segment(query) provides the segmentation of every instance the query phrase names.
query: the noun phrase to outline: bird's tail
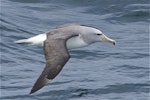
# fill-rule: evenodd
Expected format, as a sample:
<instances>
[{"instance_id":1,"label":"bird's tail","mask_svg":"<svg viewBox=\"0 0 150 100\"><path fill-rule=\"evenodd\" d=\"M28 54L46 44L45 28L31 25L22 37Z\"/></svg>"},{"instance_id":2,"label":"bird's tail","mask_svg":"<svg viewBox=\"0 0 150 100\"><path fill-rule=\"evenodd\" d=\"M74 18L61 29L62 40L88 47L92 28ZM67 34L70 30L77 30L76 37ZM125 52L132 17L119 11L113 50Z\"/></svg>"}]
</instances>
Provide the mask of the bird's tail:
<instances>
[{"instance_id":1,"label":"bird's tail","mask_svg":"<svg viewBox=\"0 0 150 100\"><path fill-rule=\"evenodd\" d=\"M30 44L31 42L27 39L22 39L20 40L14 41L14 43L21 44Z\"/></svg>"},{"instance_id":2,"label":"bird's tail","mask_svg":"<svg viewBox=\"0 0 150 100\"><path fill-rule=\"evenodd\" d=\"M23 39L15 41L14 42L14 43L23 44L36 45L43 46L43 44L47 37L45 33L44 34L40 34L33 37L27 39Z\"/></svg>"}]
</instances>

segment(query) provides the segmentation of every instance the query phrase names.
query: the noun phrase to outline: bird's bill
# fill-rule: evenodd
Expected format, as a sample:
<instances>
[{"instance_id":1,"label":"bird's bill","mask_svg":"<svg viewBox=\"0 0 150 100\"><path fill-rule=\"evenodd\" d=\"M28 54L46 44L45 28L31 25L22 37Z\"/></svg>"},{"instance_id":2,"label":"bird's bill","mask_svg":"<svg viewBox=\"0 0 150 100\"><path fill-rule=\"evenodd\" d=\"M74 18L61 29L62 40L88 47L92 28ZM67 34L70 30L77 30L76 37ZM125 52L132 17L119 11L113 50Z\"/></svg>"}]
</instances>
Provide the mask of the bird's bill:
<instances>
[{"instance_id":1,"label":"bird's bill","mask_svg":"<svg viewBox=\"0 0 150 100\"><path fill-rule=\"evenodd\" d=\"M101 37L101 40L104 42L108 42L113 44L114 46L116 43L116 41L112 39L109 38L103 34Z\"/></svg>"}]
</instances>

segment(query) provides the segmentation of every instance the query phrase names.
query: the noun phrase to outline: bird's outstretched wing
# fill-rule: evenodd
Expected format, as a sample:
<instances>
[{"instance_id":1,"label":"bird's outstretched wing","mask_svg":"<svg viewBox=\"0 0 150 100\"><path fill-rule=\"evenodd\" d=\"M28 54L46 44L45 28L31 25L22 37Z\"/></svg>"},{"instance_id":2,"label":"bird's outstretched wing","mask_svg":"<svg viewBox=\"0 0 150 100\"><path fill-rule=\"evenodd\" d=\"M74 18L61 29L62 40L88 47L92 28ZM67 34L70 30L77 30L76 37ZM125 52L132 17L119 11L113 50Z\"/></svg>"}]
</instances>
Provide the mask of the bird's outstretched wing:
<instances>
[{"instance_id":1,"label":"bird's outstretched wing","mask_svg":"<svg viewBox=\"0 0 150 100\"><path fill-rule=\"evenodd\" d=\"M46 62L46 66L43 71L42 73L37 80L34 85L30 93L30 94L35 92L37 91L47 84L49 80L51 80L55 78L59 73L62 69L63 67L69 59L70 57L70 56L66 47L66 40L62 39L53 39L51 40L46 40L44 43L44 50Z\"/></svg>"}]
</instances>

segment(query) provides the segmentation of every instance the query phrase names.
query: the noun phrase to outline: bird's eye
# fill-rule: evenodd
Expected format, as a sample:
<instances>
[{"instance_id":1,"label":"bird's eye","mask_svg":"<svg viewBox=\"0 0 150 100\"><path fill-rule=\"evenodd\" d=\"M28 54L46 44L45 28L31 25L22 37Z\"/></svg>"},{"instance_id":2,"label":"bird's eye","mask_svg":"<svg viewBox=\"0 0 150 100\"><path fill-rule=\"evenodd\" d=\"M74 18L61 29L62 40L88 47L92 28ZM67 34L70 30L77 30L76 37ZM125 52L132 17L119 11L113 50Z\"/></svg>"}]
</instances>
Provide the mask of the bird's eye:
<instances>
[{"instance_id":1,"label":"bird's eye","mask_svg":"<svg viewBox=\"0 0 150 100\"><path fill-rule=\"evenodd\" d=\"M96 34L99 35L99 36L103 34L98 34L100 33Z\"/></svg>"}]
</instances>

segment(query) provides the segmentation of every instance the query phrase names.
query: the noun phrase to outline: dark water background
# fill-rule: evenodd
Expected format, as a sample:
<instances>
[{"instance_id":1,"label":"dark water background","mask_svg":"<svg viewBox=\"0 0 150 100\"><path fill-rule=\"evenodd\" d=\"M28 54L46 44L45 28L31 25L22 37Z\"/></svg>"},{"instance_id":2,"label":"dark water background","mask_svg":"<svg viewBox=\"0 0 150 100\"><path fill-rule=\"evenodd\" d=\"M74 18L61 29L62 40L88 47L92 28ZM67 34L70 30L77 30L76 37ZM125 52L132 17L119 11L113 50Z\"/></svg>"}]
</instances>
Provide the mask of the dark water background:
<instances>
[{"instance_id":1,"label":"dark water background","mask_svg":"<svg viewBox=\"0 0 150 100\"><path fill-rule=\"evenodd\" d=\"M149 27L150 15L149 8L150 10L149 0L1 0L0 5L0 17L1 23L0 28L1 36L0 40L1 70L0 68L1 73L0 77L1 81L1 91L0 100L150 100L149 96L150 88L149 71L150 73L149 54ZM30 90L36 80L41 73L45 65L45 60L43 54L43 49L40 47L15 44L12 42L19 39L27 38L51 30L57 26L69 22L79 22L79 23L95 27L101 30L108 36L116 40L118 45L114 46L106 43L96 43L88 47L70 51L72 57L58 76L48 85L33 95L29 95Z\"/></svg>"}]
</instances>

